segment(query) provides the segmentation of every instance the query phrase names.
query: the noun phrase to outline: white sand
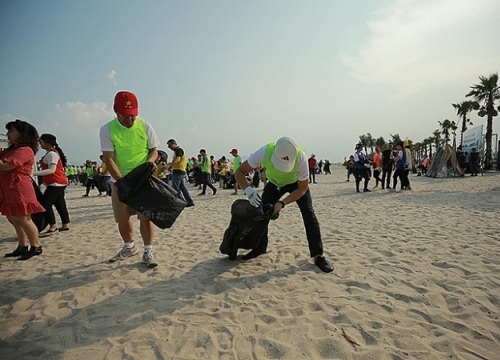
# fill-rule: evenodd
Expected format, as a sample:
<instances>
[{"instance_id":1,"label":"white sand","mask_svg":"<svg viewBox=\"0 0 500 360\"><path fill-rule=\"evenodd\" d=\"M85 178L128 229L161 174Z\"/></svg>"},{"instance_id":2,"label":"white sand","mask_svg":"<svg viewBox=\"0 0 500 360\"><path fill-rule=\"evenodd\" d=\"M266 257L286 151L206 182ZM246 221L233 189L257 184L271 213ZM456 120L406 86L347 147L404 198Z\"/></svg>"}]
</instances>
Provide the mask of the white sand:
<instances>
[{"instance_id":1,"label":"white sand","mask_svg":"<svg viewBox=\"0 0 500 360\"><path fill-rule=\"evenodd\" d=\"M7 257L0 260L0 359L363 359L500 359L500 174L442 180L411 176L413 191L399 194L377 189L369 194L355 194L353 181L346 183L344 168L334 168L332 176L319 175L312 189L314 204L322 229L325 254L335 265L335 272L324 274L309 259L301 217L296 205L287 206L279 220L270 224L270 254L245 262L240 260L230 261L217 250L230 218L231 190L222 190L215 196L194 197L197 206L185 210L171 230L156 230L155 251L161 266L148 270L137 256L119 263L107 263L122 245L113 219L109 198L82 198L84 187L71 186L67 201L72 221L70 231L42 239L44 254L23 263ZM16 248L15 232L5 218L0 217L0 255ZM361 345L353 345L342 336L342 328ZM193 196L198 192L191 185Z\"/></svg>"}]
</instances>

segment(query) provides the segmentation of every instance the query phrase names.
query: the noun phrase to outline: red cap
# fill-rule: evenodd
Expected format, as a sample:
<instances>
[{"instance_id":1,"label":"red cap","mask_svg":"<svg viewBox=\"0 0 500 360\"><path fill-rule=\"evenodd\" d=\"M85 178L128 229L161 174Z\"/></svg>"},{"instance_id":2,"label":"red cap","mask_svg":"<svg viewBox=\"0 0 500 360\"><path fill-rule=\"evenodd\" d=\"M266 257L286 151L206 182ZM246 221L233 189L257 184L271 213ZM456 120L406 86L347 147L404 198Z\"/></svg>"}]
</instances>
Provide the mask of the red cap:
<instances>
[{"instance_id":1,"label":"red cap","mask_svg":"<svg viewBox=\"0 0 500 360\"><path fill-rule=\"evenodd\" d=\"M136 95L131 92L125 91L120 91L115 95L114 104L114 111L118 114L122 115L126 115L137 116L138 114L138 101Z\"/></svg>"},{"instance_id":2,"label":"red cap","mask_svg":"<svg viewBox=\"0 0 500 360\"><path fill-rule=\"evenodd\" d=\"M196 160L196 157L192 157L191 160Z\"/></svg>"},{"instance_id":3,"label":"red cap","mask_svg":"<svg viewBox=\"0 0 500 360\"><path fill-rule=\"evenodd\" d=\"M232 150L231 148L230 154L237 153L238 153L238 149L237 148L233 148Z\"/></svg>"}]
</instances>

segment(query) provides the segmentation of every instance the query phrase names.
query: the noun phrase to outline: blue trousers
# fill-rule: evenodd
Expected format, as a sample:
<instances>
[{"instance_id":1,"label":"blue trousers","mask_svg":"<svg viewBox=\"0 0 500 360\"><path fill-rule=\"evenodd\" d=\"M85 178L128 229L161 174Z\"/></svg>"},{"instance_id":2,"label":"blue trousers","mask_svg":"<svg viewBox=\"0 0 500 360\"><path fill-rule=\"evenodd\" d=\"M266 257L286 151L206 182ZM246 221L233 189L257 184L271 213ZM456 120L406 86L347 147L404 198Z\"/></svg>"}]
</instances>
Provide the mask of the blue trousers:
<instances>
[{"instance_id":1,"label":"blue trousers","mask_svg":"<svg viewBox=\"0 0 500 360\"><path fill-rule=\"evenodd\" d=\"M173 173L171 174L172 178L172 187L177 191L181 193L188 204L189 205L194 204L194 203L187 188L186 188L184 180L185 174L177 174Z\"/></svg>"}]
</instances>

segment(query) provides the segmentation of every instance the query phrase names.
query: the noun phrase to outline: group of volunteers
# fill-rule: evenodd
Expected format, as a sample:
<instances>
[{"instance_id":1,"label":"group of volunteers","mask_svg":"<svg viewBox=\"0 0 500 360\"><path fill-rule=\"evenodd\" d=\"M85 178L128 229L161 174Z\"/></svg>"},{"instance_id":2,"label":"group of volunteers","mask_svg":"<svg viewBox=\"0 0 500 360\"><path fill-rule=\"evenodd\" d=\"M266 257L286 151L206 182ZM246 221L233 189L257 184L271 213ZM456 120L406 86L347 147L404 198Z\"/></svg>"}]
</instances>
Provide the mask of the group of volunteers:
<instances>
[{"instance_id":1,"label":"group of volunteers","mask_svg":"<svg viewBox=\"0 0 500 360\"><path fill-rule=\"evenodd\" d=\"M413 165L413 160L409 145L407 141L398 141L395 145L391 142L388 143L386 150L382 151L380 146L376 146L371 161L363 152L363 145L359 142L355 147L355 153L343 163L347 170L347 181L349 181L350 175L354 175L356 187L356 192L360 193L360 183L364 180L363 192L371 192L371 190L367 187L372 176L371 169L373 166L373 177L376 181L374 188L378 187L380 182L382 189L393 189L399 192L407 190L411 190L409 175ZM396 190L399 178L400 184L400 189ZM393 172L392 181L393 179L392 188L390 185L391 176Z\"/></svg>"},{"instance_id":2,"label":"group of volunteers","mask_svg":"<svg viewBox=\"0 0 500 360\"><path fill-rule=\"evenodd\" d=\"M4 256L25 260L42 253L38 230L29 215L45 211L50 226L49 231L63 231L68 229L69 219L64 198L65 189L68 184L64 169L67 160L52 134L43 134L39 137L36 129L25 121L15 120L6 125L9 147L0 153L0 211L15 228L19 243L16 249ZM253 206L260 207L264 204L273 204L275 214L281 212L288 204L296 202L302 216L311 258L322 272L332 272L334 266L324 258L320 226L314 211L309 184L309 161L304 151L293 138L283 137L259 148L243 163L236 150L232 152L234 157L235 194L240 187ZM100 142L103 159L110 177L111 199L113 214L123 243L119 252L108 260L112 262L120 261L139 253L133 235L132 215L136 215L139 220L140 232L143 244L142 261L149 269L158 265L153 249L154 227L150 219L119 200L115 183L136 167L147 162L151 163L153 172L157 171L158 148L160 141L152 125L138 117L138 100L135 94L128 91L120 91L115 95L113 110L117 116L100 128ZM185 152L172 138L166 143L173 152L173 160L165 165L172 172L172 186L184 196L188 206L194 205L184 182L187 161ZM34 174L40 175L47 186L41 203L37 200L31 177L34 160L39 145L47 151L42 160L42 169ZM201 195L205 194L207 187L211 188L214 195L217 191L210 180L210 163L203 148L200 152L203 183ZM264 168L267 182L261 195L249 183L246 175L259 168ZM242 260L248 260L266 253L268 245L268 234L267 229L260 239L258 247L243 256ZM58 229L55 223L52 205L56 207L63 223L62 227Z\"/></svg>"}]
</instances>

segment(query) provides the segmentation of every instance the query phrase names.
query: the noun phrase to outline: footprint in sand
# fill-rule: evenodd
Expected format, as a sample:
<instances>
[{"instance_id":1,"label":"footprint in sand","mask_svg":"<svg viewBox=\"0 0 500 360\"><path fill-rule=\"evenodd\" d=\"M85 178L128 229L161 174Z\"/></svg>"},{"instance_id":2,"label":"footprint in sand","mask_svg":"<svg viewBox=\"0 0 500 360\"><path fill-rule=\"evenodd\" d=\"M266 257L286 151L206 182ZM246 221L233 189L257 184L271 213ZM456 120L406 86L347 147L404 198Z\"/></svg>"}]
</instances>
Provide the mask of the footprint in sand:
<instances>
[{"instance_id":1,"label":"footprint in sand","mask_svg":"<svg viewBox=\"0 0 500 360\"><path fill-rule=\"evenodd\" d=\"M253 334L256 332L255 325L255 318L253 312L249 310L244 310L240 314L239 313L238 320L240 324L242 333L246 335Z\"/></svg>"}]
</instances>

